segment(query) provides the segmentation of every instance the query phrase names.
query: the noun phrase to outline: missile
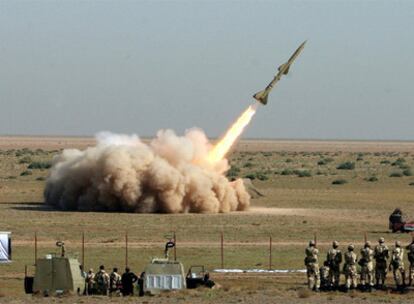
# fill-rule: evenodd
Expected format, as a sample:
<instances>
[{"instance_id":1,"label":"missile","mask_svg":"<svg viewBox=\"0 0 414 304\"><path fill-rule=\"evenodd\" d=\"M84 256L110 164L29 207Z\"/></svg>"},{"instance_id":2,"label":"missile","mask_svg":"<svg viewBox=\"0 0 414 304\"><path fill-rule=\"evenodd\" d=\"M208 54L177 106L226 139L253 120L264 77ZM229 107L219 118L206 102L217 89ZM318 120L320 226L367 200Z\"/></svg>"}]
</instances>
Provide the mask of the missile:
<instances>
[{"instance_id":1,"label":"missile","mask_svg":"<svg viewBox=\"0 0 414 304\"><path fill-rule=\"evenodd\" d=\"M273 79L267 86L265 89L253 95L253 99L254 98L265 106L267 103L268 96L270 92L283 75L287 75L291 66L293 62L298 56L303 49L306 43L306 41L304 41L296 50L292 55L287 62L283 64L278 67L278 72Z\"/></svg>"}]
</instances>

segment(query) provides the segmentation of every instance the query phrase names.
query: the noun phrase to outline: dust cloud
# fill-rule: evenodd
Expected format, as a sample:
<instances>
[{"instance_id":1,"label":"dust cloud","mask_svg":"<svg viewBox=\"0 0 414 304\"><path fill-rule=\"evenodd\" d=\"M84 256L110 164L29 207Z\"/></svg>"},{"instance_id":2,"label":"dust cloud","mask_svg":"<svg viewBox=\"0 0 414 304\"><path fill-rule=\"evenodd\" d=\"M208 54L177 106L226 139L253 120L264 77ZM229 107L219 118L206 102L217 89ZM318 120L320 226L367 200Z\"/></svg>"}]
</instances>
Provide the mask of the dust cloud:
<instances>
[{"instance_id":1,"label":"dust cloud","mask_svg":"<svg viewBox=\"0 0 414 304\"><path fill-rule=\"evenodd\" d=\"M67 149L53 159L53 164L46 185L44 195L46 203L63 210L96 211L114 211L144 213L216 213L249 209L250 198L241 179L230 182L224 175L229 168L228 161L224 158L211 164L207 156L212 147L203 131L196 129L191 129L182 136L178 136L171 130L160 130L155 138L147 144L141 141L138 136L120 135L106 132L96 135L97 145L82 151L75 149Z\"/></svg>"}]
</instances>

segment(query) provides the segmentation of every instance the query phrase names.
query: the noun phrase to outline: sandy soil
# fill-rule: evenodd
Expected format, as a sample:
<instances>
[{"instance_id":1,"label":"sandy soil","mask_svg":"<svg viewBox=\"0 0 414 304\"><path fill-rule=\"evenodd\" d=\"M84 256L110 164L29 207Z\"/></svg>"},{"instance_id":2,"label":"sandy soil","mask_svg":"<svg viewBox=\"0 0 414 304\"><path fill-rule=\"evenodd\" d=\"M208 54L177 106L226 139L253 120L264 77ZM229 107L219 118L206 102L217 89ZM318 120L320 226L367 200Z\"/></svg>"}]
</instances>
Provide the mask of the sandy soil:
<instances>
[{"instance_id":1,"label":"sandy soil","mask_svg":"<svg viewBox=\"0 0 414 304\"><path fill-rule=\"evenodd\" d=\"M414 150L414 142L408 141L338 141L334 140L330 141L314 140L256 140L246 139L239 142L235 149L239 151L254 152L260 151L264 152L268 151L315 152L321 151L326 152L411 152ZM19 149L23 148L53 150L67 148L73 148L84 149L95 144L95 139L92 137L67 137L25 136L0 136L0 149ZM148 141L147 138L142 141Z\"/></svg>"}]
</instances>

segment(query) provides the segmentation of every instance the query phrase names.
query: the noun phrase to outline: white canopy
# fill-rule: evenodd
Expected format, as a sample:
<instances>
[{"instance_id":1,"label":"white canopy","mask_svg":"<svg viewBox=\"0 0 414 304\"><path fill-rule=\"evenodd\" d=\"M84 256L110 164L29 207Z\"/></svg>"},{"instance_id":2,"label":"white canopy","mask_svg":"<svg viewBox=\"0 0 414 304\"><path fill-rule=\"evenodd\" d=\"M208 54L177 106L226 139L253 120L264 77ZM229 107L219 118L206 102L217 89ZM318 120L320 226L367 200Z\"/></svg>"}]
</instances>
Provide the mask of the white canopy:
<instances>
[{"instance_id":1,"label":"white canopy","mask_svg":"<svg viewBox=\"0 0 414 304\"><path fill-rule=\"evenodd\" d=\"M0 232L0 263L6 263L11 262L11 236L10 238L11 233L9 232Z\"/></svg>"}]
</instances>

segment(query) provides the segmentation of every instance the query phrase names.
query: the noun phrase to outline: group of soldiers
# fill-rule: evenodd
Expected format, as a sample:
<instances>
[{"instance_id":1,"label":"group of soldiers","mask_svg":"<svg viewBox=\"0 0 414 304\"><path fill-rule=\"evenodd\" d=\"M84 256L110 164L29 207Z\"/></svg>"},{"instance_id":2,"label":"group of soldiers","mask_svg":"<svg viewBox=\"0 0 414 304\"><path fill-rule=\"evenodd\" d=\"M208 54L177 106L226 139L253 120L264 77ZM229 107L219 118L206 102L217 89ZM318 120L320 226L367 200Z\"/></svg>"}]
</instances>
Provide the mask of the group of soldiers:
<instances>
[{"instance_id":1,"label":"group of soldiers","mask_svg":"<svg viewBox=\"0 0 414 304\"><path fill-rule=\"evenodd\" d=\"M385 240L382 236L378 241L378 244L373 249L370 242L366 241L363 248L360 251L360 259L355 252L355 245L349 244L346 252L342 254L337 241L333 241L332 246L328 251L327 255L322 267L319 267L318 256L319 252L317 248L314 240L310 241L308 246L305 251L305 263L307 271L308 287L313 290L318 291L338 290L342 287L346 291L359 287L363 291L371 291L374 289L386 289L386 277L388 270L392 270L397 290L402 291L406 288L404 261L404 249L401 245L400 241L396 241L391 253L385 244ZM408 286L410 286L414 277L414 240L406 247L409 263L410 261L408 280L409 278ZM345 276L345 282L344 286L340 286L341 265L343 261L342 272ZM357 265L360 265L360 285L358 285L358 278Z\"/></svg>"},{"instance_id":2,"label":"group of soldiers","mask_svg":"<svg viewBox=\"0 0 414 304\"><path fill-rule=\"evenodd\" d=\"M82 274L85 279L85 295L92 295L129 296L134 294L134 284L140 281L140 278L127 267L126 266L125 271L121 276L118 272L118 268L113 268L113 270L109 275L105 270L104 265L101 265L98 272L94 273L93 269L90 269L87 273L82 270Z\"/></svg>"}]
</instances>

